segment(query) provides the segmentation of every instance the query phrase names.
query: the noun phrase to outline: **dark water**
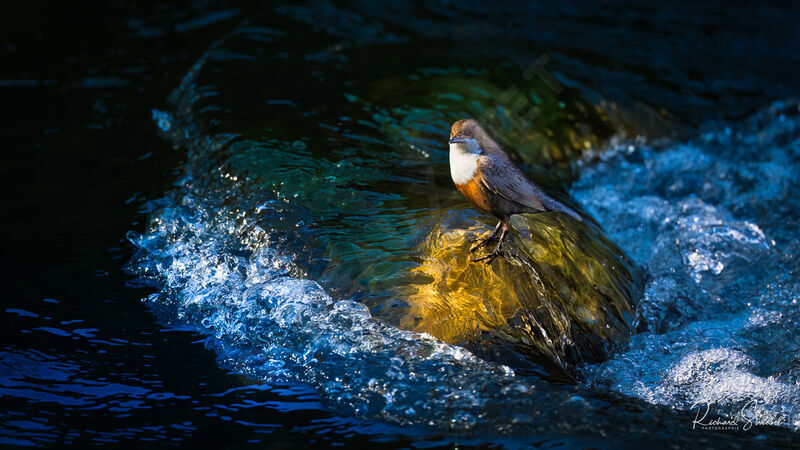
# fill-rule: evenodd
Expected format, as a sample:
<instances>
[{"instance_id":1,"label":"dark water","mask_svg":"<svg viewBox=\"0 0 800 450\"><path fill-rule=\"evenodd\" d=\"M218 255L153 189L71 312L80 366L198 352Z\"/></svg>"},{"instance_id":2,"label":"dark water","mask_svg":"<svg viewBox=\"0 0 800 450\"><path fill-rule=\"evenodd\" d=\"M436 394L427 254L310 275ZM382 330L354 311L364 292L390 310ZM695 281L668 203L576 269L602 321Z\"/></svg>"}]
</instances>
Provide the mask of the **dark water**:
<instances>
[{"instance_id":1,"label":"dark water","mask_svg":"<svg viewBox=\"0 0 800 450\"><path fill-rule=\"evenodd\" d=\"M391 445L614 446L639 443L716 446L792 445L798 424L797 209L798 152L797 13L785 6L582 4L491 5L437 3L258 5L195 2L173 5L97 4L80 10L18 6L4 21L0 94L6 107L3 116L6 256L0 378L0 440L15 445L147 443L220 446ZM413 272L437 253L424 244L430 234L492 223L470 208L449 184L445 141L449 122L466 115L479 117L554 195L571 196L646 273L637 334L605 362L580 366L576 384L553 383L482 358L433 337L411 332L408 286L427 286ZM697 403L713 405L712 415L743 410L775 425L725 431L691 430Z\"/></svg>"}]
</instances>

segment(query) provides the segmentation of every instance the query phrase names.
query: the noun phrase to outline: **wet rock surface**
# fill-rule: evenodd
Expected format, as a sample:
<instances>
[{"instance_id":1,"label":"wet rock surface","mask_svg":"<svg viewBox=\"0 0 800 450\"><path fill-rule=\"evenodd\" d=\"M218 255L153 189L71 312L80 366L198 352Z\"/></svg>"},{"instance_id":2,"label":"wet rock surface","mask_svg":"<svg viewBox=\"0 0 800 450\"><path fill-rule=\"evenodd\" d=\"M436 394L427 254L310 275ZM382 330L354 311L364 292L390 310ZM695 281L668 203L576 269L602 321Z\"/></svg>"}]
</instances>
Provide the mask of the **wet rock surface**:
<instances>
[{"instance_id":1,"label":"wet rock surface","mask_svg":"<svg viewBox=\"0 0 800 450\"><path fill-rule=\"evenodd\" d=\"M415 250L422 264L410 270L422 280L407 286L409 310L399 321L399 326L428 333L448 342L467 343L480 348L482 342L507 346L535 363L567 369L571 364L600 361L607 357L609 348L629 336L635 303L639 300L643 283L643 271L637 267L593 225L580 223L557 213L515 216L512 221L514 228L503 248L503 256L489 265L470 260L481 252L469 253L473 242L492 230L490 217L465 211L447 214Z\"/></svg>"}]
</instances>

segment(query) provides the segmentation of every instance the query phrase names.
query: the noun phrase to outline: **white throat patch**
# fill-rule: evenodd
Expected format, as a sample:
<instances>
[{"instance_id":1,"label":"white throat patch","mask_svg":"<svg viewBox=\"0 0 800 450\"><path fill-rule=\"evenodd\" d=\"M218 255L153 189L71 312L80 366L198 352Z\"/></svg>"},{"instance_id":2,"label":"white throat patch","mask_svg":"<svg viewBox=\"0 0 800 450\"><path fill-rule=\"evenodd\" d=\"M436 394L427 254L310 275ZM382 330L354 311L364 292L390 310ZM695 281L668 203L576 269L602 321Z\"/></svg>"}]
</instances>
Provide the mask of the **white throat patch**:
<instances>
[{"instance_id":1,"label":"white throat patch","mask_svg":"<svg viewBox=\"0 0 800 450\"><path fill-rule=\"evenodd\" d=\"M475 139L467 139L462 143L450 143L450 166L451 176L455 184L461 185L466 183L472 179L476 173L478 168L478 159L481 152L481 148Z\"/></svg>"}]
</instances>

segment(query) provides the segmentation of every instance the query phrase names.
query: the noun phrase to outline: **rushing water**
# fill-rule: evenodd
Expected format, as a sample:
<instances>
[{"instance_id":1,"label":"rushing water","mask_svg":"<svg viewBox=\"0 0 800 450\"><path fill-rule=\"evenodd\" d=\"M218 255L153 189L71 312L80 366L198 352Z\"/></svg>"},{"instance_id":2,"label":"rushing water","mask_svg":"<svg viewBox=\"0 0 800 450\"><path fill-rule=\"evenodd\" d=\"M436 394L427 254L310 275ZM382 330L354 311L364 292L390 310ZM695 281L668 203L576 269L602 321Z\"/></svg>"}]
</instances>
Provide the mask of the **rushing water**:
<instances>
[{"instance_id":1,"label":"rushing water","mask_svg":"<svg viewBox=\"0 0 800 450\"><path fill-rule=\"evenodd\" d=\"M612 11L592 5L498 5L492 10L470 3L373 6L316 2L309 6L280 6L254 14L231 8L184 17L173 28L176 34L230 20L238 21L201 52L165 102L154 105L150 118L160 137L184 160L169 168L175 184L146 198L134 196L145 222L126 235L134 253L125 267L136 295L148 288L144 303L159 327L120 306L112 310L113 326L104 327L103 318L85 323L57 299L5 309L21 336L51 336L60 343L46 348L35 341L5 347L0 368L0 396L14 400L0 418L0 439L6 444L184 440L226 432L288 445L381 442L397 445L624 446L647 440L654 445L741 446L791 444L800 428L798 233L800 162L800 103L788 98L763 107L760 86L771 85L773 99L798 93L783 71L748 70L757 64L701 48L703 61L686 61L693 42L718 42L705 35L720 29L741 31L735 48L790 62L797 56L773 42L791 39L769 30L752 39L746 24L729 29L722 18L683 29L684 17L709 13L701 7L678 4L670 13L629 4ZM449 181L447 137L450 122L467 116L479 119L533 178L555 196L581 210L588 219L582 225L553 213L515 220L511 254L489 266L466 261L467 239L491 229L494 219L468 205ZM193 373L213 373L203 358L211 353L230 376L201 375L198 392L177 387ZM163 374L153 355L169 355L191 369ZM707 423L720 416L735 423L703 431L691 421L708 408ZM778 25L793 24L792 18L743 8L739 11ZM99 422L87 431L79 415L110 412L116 422ZM748 72L758 83L722 77L708 83L719 69ZM177 331L198 339L207 352L165 336ZM95 76L86 82L104 89L131 85ZM615 17L638 32L639 46L617 28ZM57 425L51 404L76 417ZM129 22L132 32L146 36L155 31L139 22ZM660 30L683 31L663 41ZM115 246L113 260L128 259ZM234 422L249 430L223 428Z\"/></svg>"},{"instance_id":2,"label":"rushing water","mask_svg":"<svg viewBox=\"0 0 800 450\"><path fill-rule=\"evenodd\" d=\"M645 145L620 148L596 163L588 164L574 188L577 196L608 225L613 236L639 261L648 264L650 279L639 307L644 332L633 336L627 348L605 363L585 368L590 384L684 410L699 403L737 412L745 408L750 416L795 429L800 428L798 369L798 260L798 201L795 193L800 185L800 104L796 101L779 102L738 124L713 126L692 140L656 148Z\"/></svg>"},{"instance_id":3,"label":"rushing water","mask_svg":"<svg viewBox=\"0 0 800 450\"><path fill-rule=\"evenodd\" d=\"M317 390L328 408L351 415L486 442L505 436L512 443L544 438L559 424L590 439L599 421L606 432L636 434L637 427L597 416L607 391L687 411L706 401L716 408L758 415L791 428L800 424L793 415L798 398L790 362L764 351L792 332L793 254L777 251L793 247L796 216L790 199L797 172L796 103L779 104L733 128L711 129L683 143L666 142L658 146L616 139L610 147L596 144L613 123L569 92L561 98L536 80L519 88L548 113L526 116L495 102L504 90L495 83L512 78L500 65L491 76L472 60L452 56L445 67L396 68L373 53L375 80L357 85L340 76L348 57L334 44L313 41L302 60L287 54L288 65L273 56L297 31L278 31L254 21L243 25L202 56L173 94L171 111L153 110L153 118L169 140L189 153L176 187L155 203L147 232L130 236L138 251L130 268L159 288L146 301L163 323L186 324L207 333L222 365L257 381L307 383ZM636 317L637 334L607 362L581 366L578 386L558 386L514 371L515 367L485 361L461 348L402 328L416 328L404 314L392 323L394 310L402 311L414 301L397 293L405 283L420 283L406 274L417 265L412 251L433 229L444 226L439 216L466 207L447 181L446 129L453 116L477 115L506 142L516 143L522 159L550 167L564 179L577 178L571 191L638 263L647 267L648 277ZM321 103L317 93L339 84L341 91ZM539 136L519 133L529 129L553 130ZM569 162L583 152L576 171ZM455 323L463 318L454 312L447 316ZM275 77L286 82L256 84ZM581 139L568 134L583 128ZM540 174L553 187L557 181Z\"/></svg>"}]
</instances>

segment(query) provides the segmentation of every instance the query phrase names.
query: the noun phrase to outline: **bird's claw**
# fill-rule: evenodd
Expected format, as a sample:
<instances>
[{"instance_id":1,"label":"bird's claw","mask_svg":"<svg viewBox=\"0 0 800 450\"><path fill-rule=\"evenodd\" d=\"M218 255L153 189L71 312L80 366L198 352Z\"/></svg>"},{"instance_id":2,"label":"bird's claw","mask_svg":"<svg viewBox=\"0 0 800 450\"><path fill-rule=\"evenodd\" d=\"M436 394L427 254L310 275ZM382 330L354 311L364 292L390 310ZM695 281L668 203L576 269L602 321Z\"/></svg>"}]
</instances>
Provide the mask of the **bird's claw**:
<instances>
[{"instance_id":1,"label":"bird's claw","mask_svg":"<svg viewBox=\"0 0 800 450\"><path fill-rule=\"evenodd\" d=\"M486 265L490 265L497 256L499 256L497 253L493 252L488 255L483 257L473 259L470 261L475 262L486 261Z\"/></svg>"},{"instance_id":2,"label":"bird's claw","mask_svg":"<svg viewBox=\"0 0 800 450\"><path fill-rule=\"evenodd\" d=\"M484 246L488 243L496 239L494 235L492 235L486 238L482 239L481 239L474 245L469 249L470 253L474 253L477 250Z\"/></svg>"},{"instance_id":3,"label":"bird's claw","mask_svg":"<svg viewBox=\"0 0 800 450\"><path fill-rule=\"evenodd\" d=\"M485 265L490 265L497 257L501 256L500 247L502 243L497 245L495 249L492 252L485 256L477 258L471 260L472 262L476 262L485 261Z\"/></svg>"},{"instance_id":4,"label":"bird's claw","mask_svg":"<svg viewBox=\"0 0 800 450\"><path fill-rule=\"evenodd\" d=\"M491 264L496 257L500 256L500 250L505 241L506 235L508 231L508 223L503 220L501 220L490 235L482 240L477 244L473 246L470 250L471 253L482 247L491 241L498 240L498 242L493 251L487 255L479 258L473 259L470 261L475 262L486 261L487 265ZM502 233L498 239L496 237L497 232L502 229Z\"/></svg>"}]
</instances>

